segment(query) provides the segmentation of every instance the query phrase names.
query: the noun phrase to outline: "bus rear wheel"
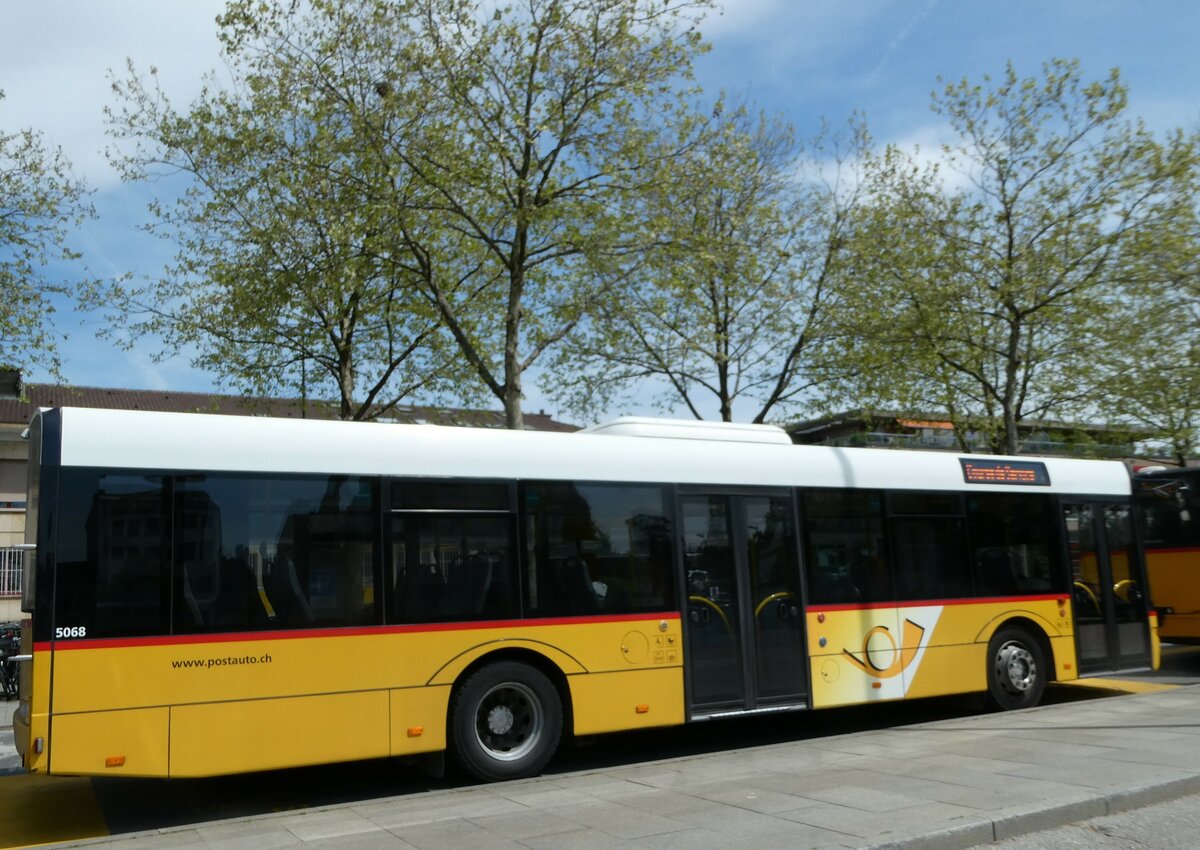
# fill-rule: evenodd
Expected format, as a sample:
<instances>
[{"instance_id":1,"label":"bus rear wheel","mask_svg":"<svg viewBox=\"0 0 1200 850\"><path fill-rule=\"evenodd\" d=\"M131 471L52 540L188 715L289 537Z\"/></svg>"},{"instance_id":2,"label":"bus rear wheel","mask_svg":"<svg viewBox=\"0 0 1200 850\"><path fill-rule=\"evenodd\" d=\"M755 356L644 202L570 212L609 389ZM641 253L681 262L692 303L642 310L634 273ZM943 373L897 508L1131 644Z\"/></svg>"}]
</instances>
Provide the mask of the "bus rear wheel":
<instances>
[{"instance_id":1,"label":"bus rear wheel","mask_svg":"<svg viewBox=\"0 0 1200 850\"><path fill-rule=\"evenodd\" d=\"M475 672L458 687L453 700L451 715L452 753L457 763L470 775L487 781L519 778L537 774L557 750L562 731L563 713L558 691L548 678L536 668L520 662L503 661L488 665Z\"/></svg>"},{"instance_id":2,"label":"bus rear wheel","mask_svg":"<svg viewBox=\"0 0 1200 850\"><path fill-rule=\"evenodd\" d=\"M1045 690L1047 670L1045 659L1040 643L1025 630L1013 627L1002 629L995 634L989 643L988 656L988 694L990 703L998 709L1009 710L1036 706L1040 701Z\"/></svg>"}]
</instances>

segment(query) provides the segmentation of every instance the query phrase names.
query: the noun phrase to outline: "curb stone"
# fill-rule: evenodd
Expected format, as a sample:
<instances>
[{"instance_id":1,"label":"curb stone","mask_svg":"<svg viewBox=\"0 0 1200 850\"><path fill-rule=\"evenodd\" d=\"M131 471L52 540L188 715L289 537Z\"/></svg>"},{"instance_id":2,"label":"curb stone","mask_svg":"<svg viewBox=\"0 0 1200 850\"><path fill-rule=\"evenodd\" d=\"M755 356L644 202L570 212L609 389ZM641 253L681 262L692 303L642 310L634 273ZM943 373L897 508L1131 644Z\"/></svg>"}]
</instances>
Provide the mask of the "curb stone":
<instances>
[{"instance_id":1,"label":"curb stone","mask_svg":"<svg viewBox=\"0 0 1200 850\"><path fill-rule=\"evenodd\" d=\"M920 835L861 846L861 850L963 850L1012 838L1175 800L1200 793L1200 774L1104 795L1011 814L1001 818L946 828Z\"/></svg>"}]
</instances>

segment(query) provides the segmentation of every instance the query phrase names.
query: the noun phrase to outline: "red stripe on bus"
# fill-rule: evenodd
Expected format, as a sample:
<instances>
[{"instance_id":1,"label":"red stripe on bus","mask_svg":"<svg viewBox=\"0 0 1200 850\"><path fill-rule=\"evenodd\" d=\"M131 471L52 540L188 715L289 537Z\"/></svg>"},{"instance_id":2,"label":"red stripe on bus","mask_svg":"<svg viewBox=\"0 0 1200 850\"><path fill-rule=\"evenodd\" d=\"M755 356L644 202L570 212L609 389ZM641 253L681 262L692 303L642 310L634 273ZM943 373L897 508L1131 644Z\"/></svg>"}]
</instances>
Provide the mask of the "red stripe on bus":
<instances>
[{"instance_id":1,"label":"red stripe on bus","mask_svg":"<svg viewBox=\"0 0 1200 850\"><path fill-rule=\"evenodd\" d=\"M1146 547L1145 552L1149 554L1165 553L1169 554L1176 553L1200 553L1200 547Z\"/></svg>"},{"instance_id":2,"label":"red stripe on bus","mask_svg":"<svg viewBox=\"0 0 1200 850\"><path fill-rule=\"evenodd\" d=\"M609 615L485 621L466 621L443 623L291 630L239 632L117 638L69 639L34 643L34 651L161 646L314 638L479 630L503 628L627 622L657 620L680 620L679 611L657 613Z\"/></svg>"},{"instance_id":3,"label":"red stripe on bus","mask_svg":"<svg viewBox=\"0 0 1200 850\"><path fill-rule=\"evenodd\" d=\"M1006 596L942 599L861 603L825 604L809 606L807 611L811 613L819 613L860 610L874 610L888 608L898 608L979 604L1014 603L1049 601L1057 599L1067 600L1069 593L1021 596Z\"/></svg>"}]
</instances>

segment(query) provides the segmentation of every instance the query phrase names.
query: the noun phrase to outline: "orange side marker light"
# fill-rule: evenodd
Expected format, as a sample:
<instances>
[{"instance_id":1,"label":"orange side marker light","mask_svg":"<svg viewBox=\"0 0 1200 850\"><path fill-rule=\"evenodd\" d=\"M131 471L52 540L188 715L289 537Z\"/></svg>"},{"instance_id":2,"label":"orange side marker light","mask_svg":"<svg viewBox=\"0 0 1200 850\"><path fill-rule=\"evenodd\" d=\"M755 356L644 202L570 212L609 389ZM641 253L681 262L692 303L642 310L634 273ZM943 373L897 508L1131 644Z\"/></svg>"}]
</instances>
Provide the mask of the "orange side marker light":
<instances>
[{"instance_id":1,"label":"orange side marker light","mask_svg":"<svg viewBox=\"0 0 1200 850\"><path fill-rule=\"evenodd\" d=\"M408 727L407 732L408 737L419 737L423 735L424 730L423 726L411 726L413 727Z\"/></svg>"},{"instance_id":2,"label":"orange side marker light","mask_svg":"<svg viewBox=\"0 0 1200 850\"><path fill-rule=\"evenodd\" d=\"M649 704L640 704L635 707L636 714L645 714L649 712Z\"/></svg>"},{"instance_id":3,"label":"orange side marker light","mask_svg":"<svg viewBox=\"0 0 1200 850\"><path fill-rule=\"evenodd\" d=\"M123 767L126 762L126 757L122 755L117 756L112 756L106 757L105 762L106 769L107 768Z\"/></svg>"}]
</instances>

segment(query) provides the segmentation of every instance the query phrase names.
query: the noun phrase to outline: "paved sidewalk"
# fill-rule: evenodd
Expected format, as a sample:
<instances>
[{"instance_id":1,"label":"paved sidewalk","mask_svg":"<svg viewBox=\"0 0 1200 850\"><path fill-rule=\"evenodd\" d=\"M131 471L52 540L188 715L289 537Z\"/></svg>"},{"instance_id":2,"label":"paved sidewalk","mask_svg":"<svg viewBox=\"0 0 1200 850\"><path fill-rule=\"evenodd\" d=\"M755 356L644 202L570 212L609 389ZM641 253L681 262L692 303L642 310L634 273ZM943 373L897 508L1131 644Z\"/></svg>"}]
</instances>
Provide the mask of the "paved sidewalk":
<instances>
[{"instance_id":1,"label":"paved sidewalk","mask_svg":"<svg viewBox=\"0 0 1200 850\"><path fill-rule=\"evenodd\" d=\"M363 848L489 848L552 848L556 850L752 847L756 850L840 847L961 848L1200 792L1200 685L1168 691L1075 702L1012 713L984 715L614 768L213 823L57 846L132 848Z\"/></svg>"}]
</instances>

